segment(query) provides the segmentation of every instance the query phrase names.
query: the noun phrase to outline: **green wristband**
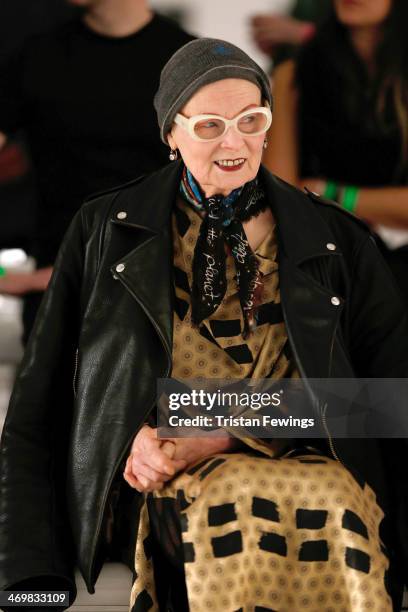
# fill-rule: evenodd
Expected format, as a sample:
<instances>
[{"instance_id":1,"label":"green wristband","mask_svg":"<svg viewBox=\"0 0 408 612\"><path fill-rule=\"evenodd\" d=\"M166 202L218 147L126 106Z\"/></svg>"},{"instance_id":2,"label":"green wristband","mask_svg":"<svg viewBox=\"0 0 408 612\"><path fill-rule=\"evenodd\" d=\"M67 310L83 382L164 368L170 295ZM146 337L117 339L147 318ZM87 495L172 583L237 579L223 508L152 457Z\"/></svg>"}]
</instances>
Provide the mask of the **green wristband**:
<instances>
[{"instance_id":1,"label":"green wristband","mask_svg":"<svg viewBox=\"0 0 408 612\"><path fill-rule=\"evenodd\" d=\"M356 208L359 193L359 189L354 186L346 186L343 191L341 203L344 208L350 212L354 213Z\"/></svg>"},{"instance_id":2,"label":"green wristband","mask_svg":"<svg viewBox=\"0 0 408 612\"><path fill-rule=\"evenodd\" d=\"M0 277L4 277L6 274L6 269L4 267L0 266Z\"/></svg>"},{"instance_id":3,"label":"green wristband","mask_svg":"<svg viewBox=\"0 0 408 612\"><path fill-rule=\"evenodd\" d=\"M325 187L325 189L323 195L326 198L335 200L337 195L338 190L338 186L335 182L331 181L327 181Z\"/></svg>"}]
</instances>

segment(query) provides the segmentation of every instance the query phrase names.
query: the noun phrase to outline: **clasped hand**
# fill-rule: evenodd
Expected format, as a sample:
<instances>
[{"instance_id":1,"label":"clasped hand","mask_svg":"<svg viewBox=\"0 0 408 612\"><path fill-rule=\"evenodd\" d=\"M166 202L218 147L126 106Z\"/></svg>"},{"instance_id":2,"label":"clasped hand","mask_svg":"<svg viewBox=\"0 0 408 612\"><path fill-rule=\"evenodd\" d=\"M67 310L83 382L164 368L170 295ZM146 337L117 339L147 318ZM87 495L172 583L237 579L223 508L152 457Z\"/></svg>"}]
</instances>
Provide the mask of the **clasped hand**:
<instances>
[{"instance_id":1,"label":"clasped hand","mask_svg":"<svg viewBox=\"0 0 408 612\"><path fill-rule=\"evenodd\" d=\"M127 483L141 493L162 489L165 483L175 476L179 472L199 460L220 452L227 452L240 445L237 439L226 437L197 437L157 439L157 429L144 425L137 434L132 445L131 451L128 457L123 475Z\"/></svg>"}]
</instances>

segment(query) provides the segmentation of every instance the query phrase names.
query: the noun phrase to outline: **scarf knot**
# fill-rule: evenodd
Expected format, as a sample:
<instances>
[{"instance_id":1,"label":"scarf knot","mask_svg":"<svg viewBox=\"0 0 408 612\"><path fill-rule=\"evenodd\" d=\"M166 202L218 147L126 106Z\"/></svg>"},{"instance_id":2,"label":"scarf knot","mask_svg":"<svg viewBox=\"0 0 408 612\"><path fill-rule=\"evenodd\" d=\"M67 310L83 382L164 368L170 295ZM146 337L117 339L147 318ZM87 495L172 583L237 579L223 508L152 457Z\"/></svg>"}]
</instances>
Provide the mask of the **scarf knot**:
<instances>
[{"instance_id":1,"label":"scarf knot","mask_svg":"<svg viewBox=\"0 0 408 612\"><path fill-rule=\"evenodd\" d=\"M263 190L259 187L257 178L232 191L228 196L216 195L206 198L189 170L185 166L180 185L180 192L186 201L197 211L204 214L194 252L192 269L193 281L191 294L192 310L192 323L197 326L217 310L225 295L227 286L226 275L226 244L235 262L239 298L244 320L244 328L242 332L244 339L256 326L256 310L261 300L262 288L262 278L256 257L249 244L242 223L257 215L267 207Z\"/></svg>"}]
</instances>

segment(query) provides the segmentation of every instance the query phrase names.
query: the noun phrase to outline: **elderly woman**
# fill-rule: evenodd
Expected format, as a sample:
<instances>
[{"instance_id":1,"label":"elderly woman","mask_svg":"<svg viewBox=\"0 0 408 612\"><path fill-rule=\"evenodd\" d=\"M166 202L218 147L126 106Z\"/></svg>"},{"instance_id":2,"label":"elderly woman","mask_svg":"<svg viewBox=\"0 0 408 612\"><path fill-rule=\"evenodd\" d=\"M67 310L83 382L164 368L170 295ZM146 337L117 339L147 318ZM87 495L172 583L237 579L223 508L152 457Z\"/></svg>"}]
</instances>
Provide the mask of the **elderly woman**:
<instances>
[{"instance_id":1,"label":"elderly woman","mask_svg":"<svg viewBox=\"0 0 408 612\"><path fill-rule=\"evenodd\" d=\"M407 324L399 296L365 226L348 213L310 193L304 193L275 178L260 165L272 108L269 82L263 71L242 51L223 40L203 39L189 43L173 56L164 69L155 102L162 138L171 146L169 167L93 198L83 206L68 231L18 376L4 428L2 446L0 586L4 589L69 589L74 600L73 567L78 564L91 594L101 568L114 543L127 544L132 556L127 561L135 569L130 606L131 611L164 610L281 610L398 610L402 585L401 572L406 556L406 472L401 441L336 439L330 436L312 443L255 439L241 436L158 439L154 410L157 378L295 378L406 377L407 368ZM141 501L141 513L136 543L136 508Z\"/></svg>"}]
</instances>

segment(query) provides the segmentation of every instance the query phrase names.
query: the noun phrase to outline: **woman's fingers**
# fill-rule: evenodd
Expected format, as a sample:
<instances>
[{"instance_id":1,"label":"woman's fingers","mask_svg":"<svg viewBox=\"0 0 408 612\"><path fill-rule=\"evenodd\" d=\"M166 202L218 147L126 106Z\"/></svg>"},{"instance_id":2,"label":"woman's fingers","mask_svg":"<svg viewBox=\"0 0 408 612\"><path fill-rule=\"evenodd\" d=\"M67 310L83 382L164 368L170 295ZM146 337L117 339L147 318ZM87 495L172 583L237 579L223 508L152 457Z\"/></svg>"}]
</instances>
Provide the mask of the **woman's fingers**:
<instances>
[{"instance_id":1,"label":"woman's fingers","mask_svg":"<svg viewBox=\"0 0 408 612\"><path fill-rule=\"evenodd\" d=\"M173 459L175 453L176 447L173 441L165 440L161 445L160 447L161 451L167 455L170 459Z\"/></svg>"},{"instance_id":2,"label":"woman's fingers","mask_svg":"<svg viewBox=\"0 0 408 612\"><path fill-rule=\"evenodd\" d=\"M173 460L173 464L175 468L175 473L183 469L187 466L187 461L184 459L174 459L176 452L176 447L175 443L169 440L165 440L162 444L161 448L162 452L166 454Z\"/></svg>"},{"instance_id":3,"label":"woman's fingers","mask_svg":"<svg viewBox=\"0 0 408 612\"><path fill-rule=\"evenodd\" d=\"M136 489L140 492L147 492L160 489L163 487L164 483L171 479L174 473L184 468L187 462L183 461L174 461L174 471L171 475L154 470L151 466L142 461L139 455L132 453L127 459L123 475L128 484Z\"/></svg>"},{"instance_id":4,"label":"woman's fingers","mask_svg":"<svg viewBox=\"0 0 408 612\"><path fill-rule=\"evenodd\" d=\"M123 476L126 481L129 485L137 490L142 493L143 492L143 488L136 477L133 474L130 467L130 461L131 457L129 456L126 463L125 469L123 473Z\"/></svg>"},{"instance_id":5,"label":"woman's fingers","mask_svg":"<svg viewBox=\"0 0 408 612\"><path fill-rule=\"evenodd\" d=\"M172 477L162 473L155 470L148 465L144 463L145 464L138 464L136 469L133 468L133 473L139 480L143 477L154 483L158 483L167 481Z\"/></svg>"},{"instance_id":6,"label":"woman's fingers","mask_svg":"<svg viewBox=\"0 0 408 612\"><path fill-rule=\"evenodd\" d=\"M152 448L150 452L143 454L141 458L141 462L146 463L151 467L157 471L163 473L167 475L172 476L180 469L182 469L182 464L169 458L168 455L159 448Z\"/></svg>"},{"instance_id":7,"label":"woman's fingers","mask_svg":"<svg viewBox=\"0 0 408 612\"><path fill-rule=\"evenodd\" d=\"M124 478L127 483L133 488L135 488L138 492L142 493L143 492L143 488L136 478L135 478L132 476L124 475Z\"/></svg>"},{"instance_id":8,"label":"woman's fingers","mask_svg":"<svg viewBox=\"0 0 408 612\"><path fill-rule=\"evenodd\" d=\"M162 482L156 482L151 480L147 477L139 474L135 475L132 471L131 465L132 459L131 454L127 460L123 476L126 481L129 485L137 490L141 493L160 489L164 486Z\"/></svg>"},{"instance_id":9,"label":"woman's fingers","mask_svg":"<svg viewBox=\"0 0 408 612\"><path fill-rule=\"evenodd\" d=\"M145 485L138 480L137 475L133 473L132 466L132 455L129 455L127 459L123 475L126 481L132 486L141 492Z\"/></svg>"},{"instance_id":10,"label":"woman's fingers","mask_svg":"<svg viewBox=\"0 0 408 612\"><path fill-rule=\"evenodd\" d=\"M124 472L124 477L128 484L141 492L147 492L163 488L164 483L174 476L179 471L185 468L188 463L183 459L177 458L177 460L173 459L176 449L175 443L167 440L163 441L157 438L157 429L144 425L137 434L134 440L129 457L127 459Z\"/></svg>"},{"instance_id":11,"label":"woman's fingers","mask_svg":"<svg viewBox=\"0 0 408 612\"><path fill-rule=\"evenodd\" d=\"M174 463L169 456L173 454L170 445L157 438L157 429L145 425L138 433L132 446L132 454L137 457L140 457L140 462L145 463L155 470L162 473L172 476L178 471L184 467L184 464L178 463ZM161 448L164 444L164 450Z\"/></svg>"}]
</instances>

